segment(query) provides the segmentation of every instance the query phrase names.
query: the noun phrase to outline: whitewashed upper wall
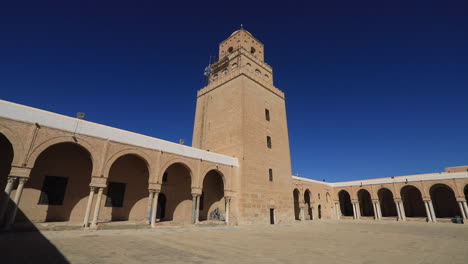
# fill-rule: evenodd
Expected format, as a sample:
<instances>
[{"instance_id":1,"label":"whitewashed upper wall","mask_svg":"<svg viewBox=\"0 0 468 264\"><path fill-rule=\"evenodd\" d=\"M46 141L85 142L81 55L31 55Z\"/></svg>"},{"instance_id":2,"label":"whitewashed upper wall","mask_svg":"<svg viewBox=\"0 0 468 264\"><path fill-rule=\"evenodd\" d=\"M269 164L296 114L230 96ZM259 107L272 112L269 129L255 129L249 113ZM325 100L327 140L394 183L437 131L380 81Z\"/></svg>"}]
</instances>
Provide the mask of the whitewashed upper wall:
<instances>
[{"instance_id":1,"label":"whitewashed upper wall","mask_svg":"<svg viewBox=\"0 0 468 264\"><path fill-rule=\"evenodd\" d=\"M206 161L238 167L238 162L237 158L227 156L187 146L140 134L95 123L66 116L51 112L14 103L2 100L0 100L0 117L4 117L10 119L34 124L35 123L45 126L72 132L76 129L76 133L128 144L175 154L191 158L202 159Z\"/></svg>"}]
</instances>

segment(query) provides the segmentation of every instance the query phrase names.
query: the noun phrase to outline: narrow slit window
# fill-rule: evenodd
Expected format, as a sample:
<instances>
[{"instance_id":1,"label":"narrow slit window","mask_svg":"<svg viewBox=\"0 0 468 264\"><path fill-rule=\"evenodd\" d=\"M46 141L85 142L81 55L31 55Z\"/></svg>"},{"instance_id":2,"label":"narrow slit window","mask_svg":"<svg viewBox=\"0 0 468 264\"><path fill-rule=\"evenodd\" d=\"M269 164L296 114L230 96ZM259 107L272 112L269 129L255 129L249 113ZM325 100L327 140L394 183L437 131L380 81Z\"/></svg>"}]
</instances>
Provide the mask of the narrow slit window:
<instances>
[{"instance_id":1,"label":"narrow slit window","mask_svg":"<svg viewBox=\"0 0 468 264\"><path fill-rule=\"evenodd\" d=\"M271 149L272 147L272 141L270 136L267 136L267 147Z\"/></svg>"},{"instance_id":2,"label":"narrow slit window","mask_svg":"<svg viewBox=\"0 0 468 264\"><path fill-rule=\"evenodd\" d=\"M269 172L269 181L273 181L273 171L270 167Z\"/></svg>"},{"instance_id":3,"label":"narrow slit window","mask_svg":"<svg viewBox=\"0 0 468 264\"><path fill-rule=\"evenodd\" d=\"M265 109L265 117L267 121L270 121L270 113L269 109Z\"/></svg>"}]
</instances>

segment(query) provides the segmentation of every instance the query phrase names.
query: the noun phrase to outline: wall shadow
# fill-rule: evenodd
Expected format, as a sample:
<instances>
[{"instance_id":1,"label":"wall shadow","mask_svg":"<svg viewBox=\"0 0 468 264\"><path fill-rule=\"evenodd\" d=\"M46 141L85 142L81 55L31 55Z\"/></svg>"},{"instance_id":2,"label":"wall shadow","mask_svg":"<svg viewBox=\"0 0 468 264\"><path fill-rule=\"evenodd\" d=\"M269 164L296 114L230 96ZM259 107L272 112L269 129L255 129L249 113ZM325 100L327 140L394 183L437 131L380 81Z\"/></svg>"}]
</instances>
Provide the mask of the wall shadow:
<instances>
[{"instance_id":1,"label":"wall shadow","mask_svg":"<svg viewBox=\"0 0 468 264\"><path fill-rule=\"evenodd\" d=\"M12 229L9 231L0 230L0 244L1 254L0 252L1 263L13 263L17 264L36 263L46 263L50 264L61 263L70 263L62 253L39 231L29 219L25 218L21 223L13 225ZM19 208L18 210L18 214L25 215ZM10 205L12 202L10 198Z\"/></svg>"}]
</instances>

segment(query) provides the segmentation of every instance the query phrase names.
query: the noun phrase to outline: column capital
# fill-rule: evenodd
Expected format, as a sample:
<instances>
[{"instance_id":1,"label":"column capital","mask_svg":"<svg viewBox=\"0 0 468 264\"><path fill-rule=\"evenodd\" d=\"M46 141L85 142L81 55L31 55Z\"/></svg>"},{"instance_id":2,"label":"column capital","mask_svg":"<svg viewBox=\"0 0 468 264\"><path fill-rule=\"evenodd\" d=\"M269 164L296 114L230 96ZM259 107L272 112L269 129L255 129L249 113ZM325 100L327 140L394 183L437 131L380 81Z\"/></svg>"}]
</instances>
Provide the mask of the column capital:
<instances>
[{"instance_id":1,"label":"column capital","mask_svg":"<svg viewBox=\"0 0 468 264\"><path fill-rule=\"evenodd\" d=\"M426 202L431 202L433 201L429 198L423 198L423 201Z\"/></svg>"},{"instance_id":2,"label":"column capital","mask_svg":"<svg viewBox=\"0 0 468 264\"><path fill-rule=\"evenodd\" d=\"M394 198L394 202L402 202L402 199L398 198Z\"/></svg>"},{"instance_id":3,"label":"column capital","mask_svg":"<svg viewBox=\"0 0 468 264\"><path fill-rule=\"evenodd\" d=\"M148 185L148 189L151 190L159 190L160 192L161 188L161 184L157 183L150 182Z\"/></svg>"},{"instance_id":4,"label":"column capital","mask_svg":"<svg viewBox=\"0 0 468 264\"><path fill-rule=\"evenodd\" d=\"M105 184L91 183L90 182L90 187L101 188L105 188L108 186Z\"/></svg>"},{"instance_id":5,"label":"column capital","mask_svg":"<svg viewBox=\"0 0 468 264\"><path fill-rule=\"evenodd\" d=\"M19 182L24 184L26 182L30 179L26 177L19 177Z\"/></svg>"},{"instance_id":6,"label":"column capital","mask_svg":"<svg viewBox=\"0 0 468 264\"><path fill-rule=\"evenodd\" d=\"M455 201L460 202L466 202L467 200L463 197L459 197L455 199L457 200Z\"/></svg>"},{"instance_id":7,"label":"column capital","mask_svg":"<svg viewBox=\"0 0 468 264\"><path fill-rule=\"evenodd\" d=\"M228 196L224 196L225 201L230 202L230 201L232 197Z\"/></svg>"},{"instance_id":8,"label":"column capital","mask_svg":"<svg viewBox=\"0 0 468 264\"><path fill-rule=\"evenodd\" d=\"M90 186L90 191L93 192L97 189L96 188L95 186Z\"/></svg>"},{"instance_id":9,"label":"column capital","mask_svg":"<svg viewBox=\"0 0 468 264\"><path fill-rule=\"evenodd\" d=\"M8 176L8 183L14 183L18 177L14 176Z\"/></svg>"},{"instance_id":10,"label":"column capital","mask_svg":"<svg viewBox=\"0 0 468 264\"><path fill-rule=\"evenodd\" d=\"M191 193L194 194L196 194L201 195L202 193L202 189L197 187L192 187L191 189Z\"/></svg>"},{"instance_id":11,"label":"column capital","mask_svg":"<svg viewBox=\"0 0 468 264\"><path fill-rule=\"evenodd\" d=\"M18 167L12 166L10 171L9 176L18 177L20 177L29 178L31 170L31 168L23 167Z\"/></svg>"},{"instance_id":12,"label":"column capital","mask_svg":"<svg viewBox=\"0 0 468 264\"><path fill-rule=\"evenodd\" d=\"M199 196L201 196L201 194L197 193L193 193L191 194L193 198L195 198Z\"/></svg>"},{"instance_id":13,"label":"column capital","mask_svg":"<svg viewBox=\"0 0 468 264\"><path fill-rule=\"evenodd\" d=\"M149 189L147 190L151 193L159 193L162 191L159 189Z\"/></svg>"}]
</instances>

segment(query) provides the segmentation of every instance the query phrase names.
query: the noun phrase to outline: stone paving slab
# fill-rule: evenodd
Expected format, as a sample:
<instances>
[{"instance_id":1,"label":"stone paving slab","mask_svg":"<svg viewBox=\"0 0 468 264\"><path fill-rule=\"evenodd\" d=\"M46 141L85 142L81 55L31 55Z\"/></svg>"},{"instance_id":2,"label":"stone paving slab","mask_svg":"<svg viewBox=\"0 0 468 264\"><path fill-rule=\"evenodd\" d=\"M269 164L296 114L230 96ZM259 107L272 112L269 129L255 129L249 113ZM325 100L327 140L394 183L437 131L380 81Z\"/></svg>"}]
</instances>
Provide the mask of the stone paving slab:
<instances>
[{"instance_id":1,"label":"stone paving slab","mask_svg":"<svg viewBox=\"0 0 468 264\"><path fill-rule=\"evenodd\" d=\"M468 263L468 225L462 225L438 223L413 223L358 221L309 221L311 222L286 225L241 226L235 227L220 226L212 227L190 227L125 230L89 230L51 231L20 233L0 233L0 263L169 263L338 263L437 263L464 264Z\"/></svg>"}]
</instances>

